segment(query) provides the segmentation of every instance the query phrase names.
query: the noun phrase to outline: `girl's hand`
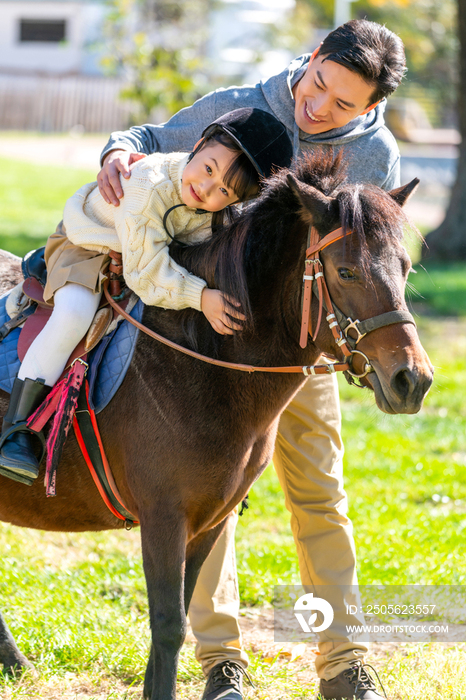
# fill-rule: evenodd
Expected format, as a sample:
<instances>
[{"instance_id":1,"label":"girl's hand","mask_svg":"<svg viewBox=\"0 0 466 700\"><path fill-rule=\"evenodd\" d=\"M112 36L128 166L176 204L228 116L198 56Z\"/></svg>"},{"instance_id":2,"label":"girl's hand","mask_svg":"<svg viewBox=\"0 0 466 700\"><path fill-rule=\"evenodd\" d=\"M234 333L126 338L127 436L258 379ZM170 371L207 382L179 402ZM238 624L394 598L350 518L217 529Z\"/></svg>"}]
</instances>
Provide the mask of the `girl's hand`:
<instances>
[{"instance_id":1,"label":"girl's hand","mask_svg":"<svg viewBox=\"0 0 466 700\"><path fill-rule=\"evenodd\" d=\"M127 180L130 176L130 166L137 161L147 156L145 154L125 151L123 150L114 150L109 152L104 160L103 166L97 176L97 180L100 193L107 203L119 206L120 200L123 196L123 191L120 180L120 172Z\"/></svg>"},{"instance_id":2,"label":"girl's hand","mask_svg":"<svg viewBox=\"0 0 466 700\"><path fill-rule=\"evenodd\" d=\"M234 330L242 330L242 324L234 321L232 317L241 321L245 321L246 317L239 311L232 309L230 305L238 307L241 305L234 298L219 291L205 287L202 293L201 300L201 309L214 330L218 333L232 335Z\"/></svg>"}]
</instances>

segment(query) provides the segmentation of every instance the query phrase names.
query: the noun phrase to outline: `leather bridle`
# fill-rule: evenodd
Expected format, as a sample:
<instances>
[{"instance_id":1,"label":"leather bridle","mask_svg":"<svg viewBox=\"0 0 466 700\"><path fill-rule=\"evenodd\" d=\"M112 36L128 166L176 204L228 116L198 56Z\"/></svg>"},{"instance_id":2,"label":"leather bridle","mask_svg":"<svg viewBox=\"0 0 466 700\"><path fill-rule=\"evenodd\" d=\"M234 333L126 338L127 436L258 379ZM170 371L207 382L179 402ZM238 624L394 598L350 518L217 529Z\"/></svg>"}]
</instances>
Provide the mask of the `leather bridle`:
<instances>
[{"instance_id":1,"label":"leather bridle","mask_svg":"<svg viewBox=\"0 0 466 700\"><path fill-rule=\"evenodd\" d=\"M222 367L251 373L256 372L281 373L302 373L306 376L332 373L343 371L350 382L359 386L353 379L361 379L374 370L365 354L355 348L360 340L373 330L397 323L410 323L416 325L413 316L406 310L394 310L371 318L361 322L347 317L332 303L325 278L320 252L329 245L345 236L341 227L331 232L321 239L314 227L310 226L308 235L309 245L306 251L305 263L302 319L300 339L300 347L306 347L310 334L315 341L320 327L324 306L327 312L326 319L336 344L345 356L345 361L305 366L289 366L267 367L227 362L206 356L184 347L151 330L130 316L114 299L108 289L109 279L104 281L104 294L109 304L123 317L146 334L164 344L185 354L207 363ZM111 261L109 268L110 276L122 274L121 254L110 251ZM319 301L318 319L313 333L312 329L311 306L313 293ZM365 363L363 372L358 374L353 371L352 360L355 354L362 356ZM351 329L358 335L355 339L348 334Z\"/></svg>"},{"instance_id":2,"label":"leather bridle","mask_svg":"<svg viewBox=\"0 0 466 700\"><path fill-rule=\"evenodd\" d=\"M349 370L343 370L351 379L362 378L373 370L366 355L355 348L360 340L373 330L398 323L409 323L416 325L413 317L408 310L395 310L381 314L363 321L353 320L345 315L332 301L325 278L323 265L319 253L326 247L352 233L345 233L341 227L320 238L316 229L311 224L308 234L308 247L306 251L302 311L300 342L302 348L306 347L310 334L314 342L319 332L324 306L327 312L326 320L332 333L335 342L347 359ZM355 374L350 367L355 354L361 355L365 361L364 369L361 374ZM312 299L313 293L319 301L318 316L314 333L312 329ZM354 338L349 334L349 330L354 330L358 337Z\"/></svg>"}]
</instances>

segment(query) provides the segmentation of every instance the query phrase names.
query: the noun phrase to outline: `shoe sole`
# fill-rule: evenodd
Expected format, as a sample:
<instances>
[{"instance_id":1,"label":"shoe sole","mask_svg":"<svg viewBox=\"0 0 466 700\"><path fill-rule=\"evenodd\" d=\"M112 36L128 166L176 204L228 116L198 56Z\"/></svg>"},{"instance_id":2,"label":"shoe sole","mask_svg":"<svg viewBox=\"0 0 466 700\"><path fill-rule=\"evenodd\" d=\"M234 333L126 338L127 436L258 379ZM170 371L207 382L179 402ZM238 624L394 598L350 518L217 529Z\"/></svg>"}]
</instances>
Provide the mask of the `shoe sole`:
<instances>
[{"instance_id":1,"label":"shoe sole","mask_svg":"<svg viewBox=\"0 0 466 700\"><path fill-rule=\"evenodd\" d=\"M15 472L8 469L5 469L0 466L0 475L4 476L12 480L31 486L34 482L35 478L29 478L26 476Z\"/></svg>"},{"instance_id":2,"label":"shoe sole","mask_svg":"<svg viewBox=\"0 0 466 700\"><path fill-rule=\"evenodd\" d=\"M11 460L5 457L0 453L0 468L2 468L6 471L34 480L38 476L39 472L39 466L35 467L31 466L24 466L16 460Z\"/></svg>"}]
</instances>

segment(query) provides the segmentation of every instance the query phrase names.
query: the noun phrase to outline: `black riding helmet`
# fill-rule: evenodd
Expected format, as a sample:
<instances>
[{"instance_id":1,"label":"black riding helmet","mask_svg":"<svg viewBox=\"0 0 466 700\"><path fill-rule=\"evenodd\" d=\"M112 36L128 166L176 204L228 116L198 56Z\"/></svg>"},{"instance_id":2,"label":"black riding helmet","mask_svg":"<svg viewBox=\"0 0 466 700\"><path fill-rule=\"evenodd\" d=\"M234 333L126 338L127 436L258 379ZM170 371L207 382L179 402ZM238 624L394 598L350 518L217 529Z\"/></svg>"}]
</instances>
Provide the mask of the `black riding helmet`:
<instances>
[{"instance_id":1,"label":"black riding helmet","mask_svg":"<svg viewBox=\"0 0 466 700\"><path fill-rule=\"evenodd\" d=\"M214 121L202 133L203 140L197 148L195 152L202 148L204 142L216 129L220 128L235 142L248 158L260 176L267 178L272 174L274 168L289 167L291 163L293 152L292 144L283 124L271 114L260 109L254 108L241 108L227 113Z\"/></svg>"},{"instance_id":2,"label":"black riding helmet","mask_svg":"<svg viewBox=\"0 0 466 700\"><path fill-rule=\"evenodd\" d=\"M242 108L227 113L213 122L203 131L201 140L190 155L189 160L204 147L206 139L219 129L226 133L238 146L247 157L260 177L266 178L271 176L274 168L290 167L293 154L292 144L286 132L284 125L272 115L262 110L255 108ZM224 222L224 212L232 221L234 217L230 206L223 210L212 214L212 231ZM177 204L166 211L163 220L163 226L170 239L175 240L165 224L171 211L185 204ZM203 209L198 209L198 213L204 213ZM177 240L178 245L183 245Z\"/></svg>"}]
</instances>

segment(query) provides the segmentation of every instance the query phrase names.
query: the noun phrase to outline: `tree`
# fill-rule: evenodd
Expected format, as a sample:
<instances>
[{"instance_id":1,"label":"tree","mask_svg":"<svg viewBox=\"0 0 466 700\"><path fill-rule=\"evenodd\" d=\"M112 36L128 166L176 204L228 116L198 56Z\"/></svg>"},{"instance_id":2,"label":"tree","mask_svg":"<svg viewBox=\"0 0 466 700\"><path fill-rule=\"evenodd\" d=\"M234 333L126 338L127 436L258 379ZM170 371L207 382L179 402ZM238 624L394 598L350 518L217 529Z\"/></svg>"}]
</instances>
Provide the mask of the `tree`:
<instances>
[{"instance_id":1,"label":"tree","mask_svg":"<svg viewBox=\"0 0 466 700\"><path fill-rule=\"evenodd\" d=\"M400 97L413 97L425 102L433 126L440 127L447 125L452 127L456 109L457 59L456 0L358 0L352 4L353 18L365 18L385 25L399 35L404 44L408 70L407 75L395 94Z\"/></svg>"},{"instance_id":2,"label":"tree","mask_svg":"<svg viewBox=\"0 0 466 700\"><path fill-rule=\"evenodd\" d=\"M106 22L106 35L107 55L103 62L108 71L125 75L128 81L127 87L121 91L121 98L132 102L134 108L130 118L130 123L142 123L150 120L159 121L191 104L200 96L208 91L205 78L203 50L212 0L185 0L181 2L174 0L110 0L111 9Z\"/></svg>"},{"instance_id":3,"label":"tree","mask_svg":"<svg viewBox=\"0 0 466 700\"><path fill-rule=\"evenodd\" d=\"M195 78L197 72L202 63L200 58L192 55L187 51L165 48L161 46L148 46L146 34L137 34L134 38L134 46L132 50L124 59L126 68L130 70L130 81L128 86L121 91L120 95L121 99L132 101L135 106L131 118L132 123L142 123L149 121L154 109L160 109L163 115L170 115L191 104L199 97L199 84Z\"/></svg>"},{"instance_id":4,"label":"tree","mask_svg":"<svg viewBox=\"0 0 466 700\"><path fill-rule=\"evenodd\" d=\"M396 32L404 42L408 68L407 76L397 92L397 96L421 99L428 108L428 115L434 127L452 126L456 109L457 53L456 14L456 0L356 0L350 4L351 16L355 19L366 19L377 22ZM298 0L311 4L314 22L321 27L332 28L334 3L327 0Z\"/></svg>"},{"instance_id":5,"label":"tree","mask_svg":"<svg viewBox=\"0 0 466 700\"><path fill-rule=\"evenodd\" d=\"M456 181L452 189L450 202L443 223L427 236L427 248L424 252L424 257L431 259L448 260L466 260L466 5L464 0L458 0L458 30L460 43L459 60L458 111L460 133L462 139L459 152L458 169Z\"/></svg>"}]
</instances>

